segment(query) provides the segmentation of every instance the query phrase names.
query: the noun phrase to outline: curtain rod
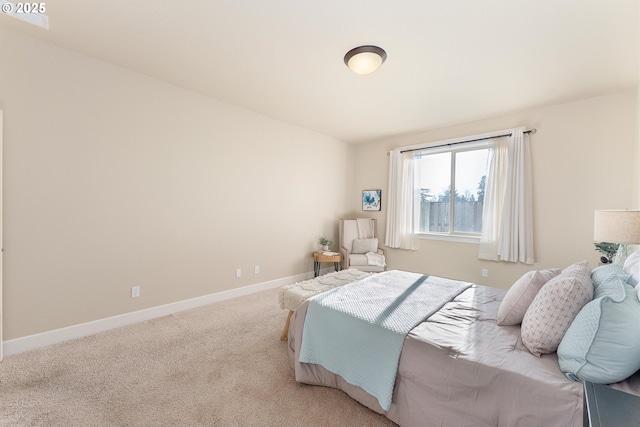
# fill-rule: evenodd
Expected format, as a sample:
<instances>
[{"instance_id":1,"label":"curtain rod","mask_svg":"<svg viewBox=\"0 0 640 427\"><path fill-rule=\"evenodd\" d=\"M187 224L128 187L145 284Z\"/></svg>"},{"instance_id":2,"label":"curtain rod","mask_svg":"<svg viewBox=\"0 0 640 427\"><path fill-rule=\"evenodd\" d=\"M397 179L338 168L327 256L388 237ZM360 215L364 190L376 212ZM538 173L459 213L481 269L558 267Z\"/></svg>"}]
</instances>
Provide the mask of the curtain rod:
<instances>
[{"instance_id":1,"label":"curtain rod","mask_svg":"<svg viewBox=\"0 0 640 427\"><path fill-rule=\"evenodd\" d=\"M512 133L502 135L498 135L487 137L457 142L432 146L425 147L413 149L404 150L400 151L402 153L415 151L419 151L427 149L446 146L450 146L459 144L479 141L491 139L508 136L512 136ZM537 129L533 129L524 131L523 133L527 133L534 134L537 132Z\"/></svg>"}]
</instances>

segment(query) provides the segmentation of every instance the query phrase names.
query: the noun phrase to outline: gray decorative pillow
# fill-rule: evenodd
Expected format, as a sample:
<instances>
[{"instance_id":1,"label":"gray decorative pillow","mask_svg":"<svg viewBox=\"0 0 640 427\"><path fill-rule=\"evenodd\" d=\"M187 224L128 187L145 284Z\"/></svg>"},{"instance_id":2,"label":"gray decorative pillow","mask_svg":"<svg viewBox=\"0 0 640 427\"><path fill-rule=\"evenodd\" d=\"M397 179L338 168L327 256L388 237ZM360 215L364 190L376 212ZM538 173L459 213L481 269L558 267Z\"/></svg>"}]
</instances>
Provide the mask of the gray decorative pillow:
<instances>
[{"instance_id":1,"label":"gray decorative pillow","mask_svg":"<svg viewBox=\"0 0 640 427\"><path fill-rule=\"evenodd\" d=\"M510 287L500 305L497 318L497 324L501 326L517 325L521 323L528 308L543 285L561 273L560 268L527 272Z\"/></svg>"},{"instance_id":2,"label":"gray decorative pillow","mask_svg":"<svg viewBox=\"0 0 640 427\"><path fill-rule=\"evenodd\" d=\"M354 239L352 245L352 251L350 251L354 254L364 254L368 252L376 252L378 248L378 238L370 238L368 239Z\"/></svg>"},{"instance_id":3,"label":"gray decorative pillow","mask_svg":"<svg viewBox=\"0 0 640 427\"><path fill-rule=\"evenodd\" d=\"M527 310L522 321L521 334L523 343L530 352L537 356L543 354L555 352L565 333L579 312L585 304L592 300L593 294L593 287L590 277L591 270L588 262L584 261L572 265L563 270L560 275L553 278L542 287Z\"/></svg>"}]
</instances>

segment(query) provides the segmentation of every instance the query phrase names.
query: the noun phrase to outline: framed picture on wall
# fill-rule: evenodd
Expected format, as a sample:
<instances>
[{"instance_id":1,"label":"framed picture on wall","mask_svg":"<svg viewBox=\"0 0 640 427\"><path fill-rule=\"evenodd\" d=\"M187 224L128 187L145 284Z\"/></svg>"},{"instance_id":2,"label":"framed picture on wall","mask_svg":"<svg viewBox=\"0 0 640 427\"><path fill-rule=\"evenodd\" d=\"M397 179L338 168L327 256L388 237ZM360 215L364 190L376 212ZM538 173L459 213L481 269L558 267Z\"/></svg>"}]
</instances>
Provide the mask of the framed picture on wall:
<instances>
[{"instance_id":1,"label":"framed picture on wall","mask_svg":"<svg viewBox=\"0 0 640 427\"><path fill-rule=\"evenodd\" d=\"M362 211L381 211L381 189L375 190L363 190L362 195Z\"/></svg>"}]
</instances>

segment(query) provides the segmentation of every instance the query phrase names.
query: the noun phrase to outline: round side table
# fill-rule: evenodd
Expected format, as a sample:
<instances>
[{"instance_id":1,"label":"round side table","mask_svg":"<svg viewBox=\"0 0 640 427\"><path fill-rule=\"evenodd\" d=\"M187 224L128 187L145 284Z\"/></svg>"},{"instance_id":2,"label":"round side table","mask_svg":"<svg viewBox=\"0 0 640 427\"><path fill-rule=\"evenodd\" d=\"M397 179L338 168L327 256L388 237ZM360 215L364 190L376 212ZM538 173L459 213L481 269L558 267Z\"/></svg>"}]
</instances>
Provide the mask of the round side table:
<instances>
[{"instance_id":1,"label":"round side table","mask_svg":"<svg viewBox=\"0 0 640 427\"><path fill-rule=\"evenodd\" d=\"M333 262L334 264L335 271L339 271L341 267L342 259L342 254L333 252L333 253L329 255L325 255L326 251L313 251L314 267L314 277L317 277L319 275L321 263L325 262Z\"/></svg>"}]
</instances>

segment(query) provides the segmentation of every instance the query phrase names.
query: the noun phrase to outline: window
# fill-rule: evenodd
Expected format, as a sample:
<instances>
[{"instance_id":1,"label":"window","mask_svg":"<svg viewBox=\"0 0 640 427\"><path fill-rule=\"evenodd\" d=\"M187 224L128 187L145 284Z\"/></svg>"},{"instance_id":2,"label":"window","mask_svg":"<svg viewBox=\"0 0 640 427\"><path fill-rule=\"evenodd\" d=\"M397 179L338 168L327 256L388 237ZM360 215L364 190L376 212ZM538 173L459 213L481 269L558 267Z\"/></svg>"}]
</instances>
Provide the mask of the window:
<instances>
[{"instance_id":1,"label":"window","mask_svg":"<svg viewBox=\"0 0 640 427\"><path fill-rule=\"evenodd\" d=\"M486 178L487 173L488 143L472 145L465 144L459 147L442 147L431 150L426 149L415 156L416 167L414 179L419 191L419 203L414 214L414 233L431 235L469 237L479 237L482 231L482 220Z\"/></svg>"},{"instance_id":2,"label":"window","mask_svg":"<svg viewBox=\"0 0 640 427\"><path fill-rule=\"evenodd\" d=\"M535 133L535 129L528 131L523 127L506 130L436 142L433 146L418 145L399 148L389 152L389 177L385 245L390 248L417 250L419 246L415 236L423 236L436 239L479 242L478 259L534 264L533 245L532 184L529 139L529 133ZM476 214L475 209L483 214ZM474 206L471 210L467 205ZM435 207L440 202L441 207Z\"/></svg>"}]
</instances>

